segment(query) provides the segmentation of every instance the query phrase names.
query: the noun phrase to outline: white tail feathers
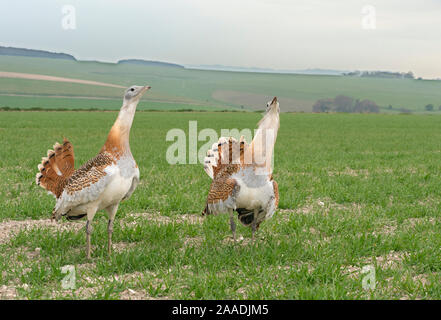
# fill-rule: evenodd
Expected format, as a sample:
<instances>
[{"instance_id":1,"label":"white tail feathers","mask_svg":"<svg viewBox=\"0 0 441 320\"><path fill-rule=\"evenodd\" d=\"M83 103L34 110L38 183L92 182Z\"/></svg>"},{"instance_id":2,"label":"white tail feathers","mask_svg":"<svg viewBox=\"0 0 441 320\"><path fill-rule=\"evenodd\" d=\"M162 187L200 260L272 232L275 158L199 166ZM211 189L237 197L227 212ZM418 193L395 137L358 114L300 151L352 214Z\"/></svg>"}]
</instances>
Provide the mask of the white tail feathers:
<instances>
[{"instance_id":1,"label":"white tail feathers","mask_svg":"<svg viewBox=\"0 0 441 320\"><path fill-rule=\"evenodd\" d=\"M213 144L211 148L207 152L206 156L204 160L204 168L205 172L209 175L212 180L214 176L214 167L216 167L218 163L219 157L219 145L226 143L227 139L228 138L222 137L221 137L218 142Z\"/></svg>"},{"instance_id":2,"label":"white tail feathers","mask_svg":"<svg viewBox=\"0 0 441 320\"><path fill-rule=\"evenodd\" d=\"M204 159L204 169L207 174L213 179L213 166L216 166L218 157L217 149L217 144L213 144L212 148L208 150L205 158Z\"/></svg>"},{"instance_id":3,"label":"white tail feathers","mask_svg":"<svg viewBox=\"0 0 441 320\"><path fill-rule=\"evenodd\" d=\"M220 165L225 164L239 164L243 162L243 148L247 146L243 136L242 135L239 142L233 137L225 138L227 137L221 137L218 142L213 144L211 148L207 152L207 154L204 160L204 169L207 174L213 179L219 169Z\"/></svg>"}]
</instances>

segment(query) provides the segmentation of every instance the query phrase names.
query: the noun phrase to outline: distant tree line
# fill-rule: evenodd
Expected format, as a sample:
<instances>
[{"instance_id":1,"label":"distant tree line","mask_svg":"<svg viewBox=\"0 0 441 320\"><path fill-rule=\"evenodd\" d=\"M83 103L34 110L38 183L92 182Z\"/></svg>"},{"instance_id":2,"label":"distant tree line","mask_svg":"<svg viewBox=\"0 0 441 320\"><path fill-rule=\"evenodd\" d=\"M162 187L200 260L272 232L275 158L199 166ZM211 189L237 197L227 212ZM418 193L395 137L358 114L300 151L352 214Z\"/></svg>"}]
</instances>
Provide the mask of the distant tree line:
<instances>
[{"instance_id":1,"label":"distant tree line","mask_svg":"<svg viewBox=\"0 0 441 320\"><path fill-rule=\"evenodd\" d=\"M434 111L435 109L434 105L432 104L428 104L425 106L425 110L428 111ZM441 111L441 104L438 108L439 111Z\"/></svg>"},{"instance_id":2,"label":"distant tree line","mask_svg":"<svg viewBox=\"0 0 441 320\"><path fill-rule=\"evenodd\" d=\"M120 60L116 63L121 64L135 64L139 65L156 66L170 67L179 68L185 68L184 66L177 64L165 62L155 61L139 59L123 59L125 60Z\"/></svg>"},{"instance_id":3,"label":"distant tree line","mask_svg":"<svg viewBox=\"0 0 441 320\"><path fill-rule=\"evenodd\" d=\"M42 50L38 50L22 48L8 47L0 46L0 55L17 56L37 57L57 59L71 60L76 61L75 57L69 54L61 53L56 53Z\"/></svg>"},{"instance_id":4,"label":"distant tree line","mask_svg":"<svg viewBox=\"0 0 441 320\"><path fill-rule=\"evenodd\" d=\"M361 100L357 99L355 100L349 96L339 95L333 99L329 98L325 99L318 99L313 106L313 112L335 112L358 113L379 113L379 108L377 104L373 101L367 99Z\"/></svg>"},{"instance_id":5,"label":"distant tree line","mask_svg":"<svg viewBox=\"0 0 441 320\"><path fill-rule=\"evenodd\" d=\"M344 76L368 77L383 78L390 78L409 79L413 79L415 78L413 72L410 71L406 73L399 72L379 71L355 71L353 72L343 73Z\"/></svg>"}]
</instances>

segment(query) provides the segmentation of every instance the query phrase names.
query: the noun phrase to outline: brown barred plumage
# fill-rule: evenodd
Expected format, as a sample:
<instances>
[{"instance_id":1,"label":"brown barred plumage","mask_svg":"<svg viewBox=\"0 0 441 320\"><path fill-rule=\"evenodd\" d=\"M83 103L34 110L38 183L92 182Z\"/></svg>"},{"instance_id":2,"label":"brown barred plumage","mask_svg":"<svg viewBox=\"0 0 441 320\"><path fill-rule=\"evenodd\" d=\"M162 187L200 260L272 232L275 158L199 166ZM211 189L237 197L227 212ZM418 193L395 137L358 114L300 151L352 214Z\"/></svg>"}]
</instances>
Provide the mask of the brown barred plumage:
<instances>
[{"instance_id":1,"label":"brown barred plumage","mask_svg":"<svg viewBox=\"0 0 441 320\"><path fill-rule=\"evenodd\" d=\"M273 179L270 160L272 155L279 127L279 104L276 97L267 105L267 111L263 119L259 121L257 134L249 146L242 136L239 142L233 138L220 138L219 143L207 151L207 155L204 161L204 170L212 179L203 215L230 212L230 224L234 239L236 229L233 217L233 211L237 211L239 219L244 225L252 227L253 233L258 229L261 222L273 215L279 203L278 185ZM267 144L259 143L261 140Z\"/></svg>"},{"instance_id":2,"label":"brown barred plumage","mask_svg":"<svg viewBox=\"0 0 441 320\"><path fill-rule=\"evenodd\" d=\"M57 142L54 146L54 150L48 150L47 157L43 157L41 162L38 166L39 171L36 176L36 183L51 193L57 198L61 195L67 180L71 176L74 171L74 154L72 145L65 137L62 145Z\"/></svg>"},{"instance_id":3,"label":"brown barred plumage","mask_svg":"<svg viewBox=\"0 0 441 320\"><path fill-rule=\"evenodd\" d=\"M68 180L65 185L64 189L68 194L72 194L83 189L88 187L92 184L98 182L99 179L106 175L105 168L115 162L114 157L110 154L106 152L100 152L97 156L87 162L81 167L77 170L74 173Z\"/></svg>"},{"instance_id":4,"label":"brown barred plumage","mask_svg":"<svg viewBox=\"0 0 441 320\"><path fill-rule=\"evenodd\" d=\"M87 216L86 231L86 254L89 259L91 246L90 239L92 221L97 211L106 210L108 214L108 251L110 255L112 243L113 222L120 202L130 197L139 183L139 171L130 149L129 140L130 130L139 100L150 87L146 86L132 86L125 91L121 109L108 135L106 142L97 155L75 171L73 147L69 141L64 139L63 144L56 143L53 150L48 150L47 155L38 166L39 171L36 177L36 183L50 192L56 197L56 203L52 213L52 219L59 220L63 215L69 220L75 220Z\"/></svg>"}]
</instances>

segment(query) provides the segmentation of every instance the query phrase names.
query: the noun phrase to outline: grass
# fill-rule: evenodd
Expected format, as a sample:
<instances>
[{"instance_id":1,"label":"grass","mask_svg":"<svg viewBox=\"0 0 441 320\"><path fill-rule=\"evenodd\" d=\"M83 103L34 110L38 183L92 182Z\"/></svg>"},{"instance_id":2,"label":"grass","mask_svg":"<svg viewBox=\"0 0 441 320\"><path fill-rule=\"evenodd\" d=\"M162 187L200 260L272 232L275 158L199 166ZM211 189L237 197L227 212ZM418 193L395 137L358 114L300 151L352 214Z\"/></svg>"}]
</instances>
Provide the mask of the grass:
<instances>
[{"instance_id":1,"label":"grass","mask_svg":"<svg viewBox=\"0 0 441 320\"><path fill-rule=\"evenodd\" d=\"M235 245L231 240L227 215L201 217L210 181L200 165L169 165L164 157L171 142L164 141L167 131L172 128L188 129L188 120L198 120L198 130L205 128L254 128L261 115L255 113L204 113L143 112L136 115L131 135L131 148L141 172L141 182L131 199L121 204L114 233L115 253L108 259L106 252L106 215L100 212L94 220L92 261L85 260L84 221L54 225L47 222L54 204L53 198L34 184L36 166L46 150L65 135L74 144L77 166L96 154L116 116L116 112L0 112L0 227L11 224L12 233L0 241L0 284L19 298L94 298L109 299L132 298L225 299L437 299L441 298L441 215L438 208L441 200L441 124L439 116L419 115L283 114L275 154L274 176L280 187L279 210L272 219L263 223L255 243L250 242L250 229L238 225L238 234L245 238ZM76 290L63 290L61 266L76 266ZM363 290L361 269L366 265L374 266L376 273L376 290ZM27 228L16 227L19 223L27 224Z\"/></svg>"},{"instance_id":2,"label":"grass","mask_svg":"<svg viewBox=\"0 0 441 320\"><path fill-rule=\"evenodd\" d=\"M427 104L433 104L436 110L441 104L441 81L433 81L402 79L357 78L351 77L256 73L205 71L166 67L132 65L128 64L119 65L107 63L66 61L53 59L20 57L0 56L0 71L32 73L105 82L124 86L149 84L153 87L146 98L150 101L159 101L177 104L198 105L226 108L226 106L251 109L261 109L266 105L261 102L278 95L285 111L311 111L315 101L324 98L332 98L341 94L358 99L369 99L375 101L382 109L392 105L394 111L404 108L421 113ZM4 78L0 80L0 107L12 102L4 94L24 94L39 95L34 100L44 99L39 104L48 103L49 96L73 96L102 97L121 100L122 89L68 83ZM81 108L83 101L77 99L70 101L64 101L67 107Z\"/></svg>"}]
</instances>

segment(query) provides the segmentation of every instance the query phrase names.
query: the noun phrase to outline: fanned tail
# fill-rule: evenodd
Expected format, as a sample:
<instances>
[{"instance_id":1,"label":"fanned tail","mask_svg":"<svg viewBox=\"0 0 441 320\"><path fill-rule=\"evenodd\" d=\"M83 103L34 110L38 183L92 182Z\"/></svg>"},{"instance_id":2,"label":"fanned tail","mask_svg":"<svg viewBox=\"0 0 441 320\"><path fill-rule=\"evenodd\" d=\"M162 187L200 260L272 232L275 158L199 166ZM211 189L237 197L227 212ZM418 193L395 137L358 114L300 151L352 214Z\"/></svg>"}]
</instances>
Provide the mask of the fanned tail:
<instances>
[{"instance_id":1,"label":"fanned tail","mask_svg":"<svg viewBox=\"0 0 441 320\"><path fill-rule=\"evenodd\" d=\"M51 193L57 198L61 195L66 181L74 173L74 153L72 144L67 139L63 139L63 144L55 143L52 151L51 149L47 151L47 157L43 157L41 162L38 166L39 171L36 175L36 184L39 185Z\"/></svg>"},{"instance_id":2,"label":"fanned tail","mask_svg":"<svg viewBox=\"0 0 441 320\"><path fill-rule=\"evenodd\" d=\"M227 137L221 137L218 142L213 144L211 148L207 152L207 154L204 160L204 169L207 174L213 179L221 169L223 165L234 164L244 164L244 149L248 146L245 141L243 135L239 142L233 137L225 138Z\"/></svg>"}]
</instances>

